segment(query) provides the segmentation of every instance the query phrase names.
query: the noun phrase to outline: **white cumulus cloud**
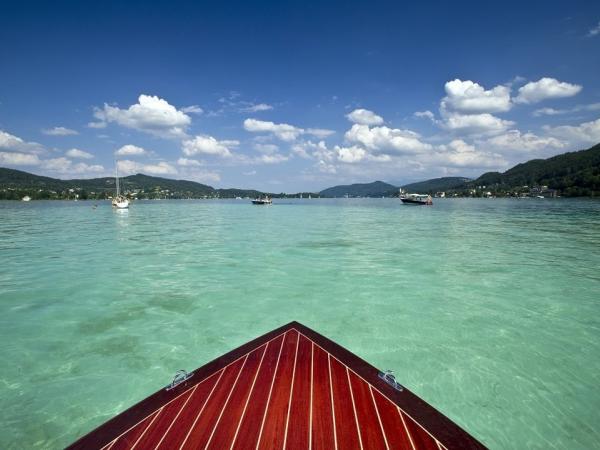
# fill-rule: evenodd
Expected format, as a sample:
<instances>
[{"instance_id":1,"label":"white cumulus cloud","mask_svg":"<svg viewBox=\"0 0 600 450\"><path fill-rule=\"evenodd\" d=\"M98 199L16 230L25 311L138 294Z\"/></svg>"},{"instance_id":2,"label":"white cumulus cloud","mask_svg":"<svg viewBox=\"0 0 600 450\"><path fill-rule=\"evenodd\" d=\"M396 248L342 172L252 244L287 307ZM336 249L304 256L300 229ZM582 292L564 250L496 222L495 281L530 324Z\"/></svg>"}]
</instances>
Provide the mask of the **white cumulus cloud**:
<instances>
[{"instance_id":1,"label":"white cumulus cloud","mask_svg":"<svg viewBox=\"0 0 600 450\"><path fill-rule=\"evenodd\" d=\"M441 165L462 168L497 169L506 166L507 162L501 155L477 150L474 146L461 139L455 139L448 144L440 146L438 151L432 158L431 162Z\"/></svg>"},{"instance_id":2,"label":"white cumulus cloud","mask_svg":"<svg viewBox=\"0 0 600 450\"><path fill-rule=\"evenodd\" d=\"M600 119L595 120L575 125L565 125L554 127L547 126L543 128L552 135L569 140L570 142L580 144L595 144L600 142Z\"/></svg>"},{"instance_id":3,"label":"white cumulus cloud","mask_svg":"<svg viewBox=\"0 0 600 450\"><path fill-rule=\"evenodd\" d=\"M42 132L43 133L47 135L54 136L63 136L76 135L80 134L76 131L65 127L59 126L58 127L54 127L49 129L43 129Z\"/></svg>"},{"instance_id":4,"label":"white cumulus cloud","mask_svg":"<svg viewBox=\"0 0 600 450\"><path fill-rule=\"evenodd\" d=\"M103 108L97 108L94 113L94 116L99 122L92 122L89 126L99 128L113 122L124 127L148 133L156 136L170 138L181 138L186 137L186 130L191 122L191 118L184 112L179 110L165 100L155 96L141 94L138 99L138 102L126 109L122 109L118 107L104 104Z\"/></svg>"},{"instance_id":5,"label":"white cumulus cloud","mask_svg":"<svg viewBox=\"0 0 600 450\"><path fill-rule=\"evenodd\" d=\"M191 113L201 115L204 111L200 106L196 105L192 105L190 106L189 106L181 108L181 111L184 113Z\"/></svg>"},{"instance_id":6,"label":"white cumulus cloud","mask_svg":"<svg viewBox=\"0 0 600 450\"><path fill-rule=\"evenodd\" d=\"M384 126L378 127L370 127L366 125L355 124L346 132L345 137L348 142L361 145L372 151L385 153L390 152L401 154L413 154L426 151L432 148L430 144L422 142L418 134L409 130L395 129Z\"/></svg>"},{"instance_id":7,"label":"white cumulus cloud","mask_svg":"<svg viewBox=\"0 0 600 450\"><path fill-rule=\"evenodd\" d=\"M0 164L3 165L32 166L39 165L41 162L39 158L36 154L29 154L13 152L6 152L0 151Z\"/></svg>"},{"instance_id":8,"label":"white cumulus cloud","mask_svg":"<svg viewBox=\"0 0 600 450\"><path fill-rule=\"evenodd\" d=\"M365 109L360 108L354 110L345 116L350 122L363 125L368 125L370 126L383 124L384 120L383 118L372 111Z\"/></svg>"},{"instance_id":9,"label":"white cumulus cloud","mask_svg":"<svg viewBox=\"0 0 600 450\"><path fill-rule=\"evenodd\" d=\"M185 167L198 167L202 165L200 161L194 159L184 158L179 158L177 161L177 165Z\"/></svg>"},{"instance_id":10,"label":"white cumulus cloud","mask_svg":"<svg viewBox=\"0 0 600 450\"><path fill-rule=\"evenodd\" d=\"M88 152L86 152L76 148L72 148L65 153L66 156L73 158L86 159L90 159L94 158L94 155Z\"/></svg>"},{"instance_id":11,"label":"white cumulus cloud","mask_svg":"<svg viewBox=\"0 0 600 450\"><path fill-rule=\"evenodd\" d=\"M220 141L213 137L208 135L199 135L191 139L183 141L182 146L183 153L187 156L191 156L201 154L212 155L222 157L231 157L232 155L231 149L236 147L239 145L239 141L235 140L224 140Z\"/></svg>"},{"instance_id":12,"label":"white cumulus cloud","mask_svg":"<svg viewBox=\"0 0 600 450\"><path fill-rule=\"evenodd\" d=\"M253 145L254 149L262 153L267 154L271 154L276 153L279 149L278 145L273 144L263 143L258 142Z\"/></svg>"},{"instance_id":13,"label":"white cumulus cloud","mask_svg":"<svg viewBox=\"0 0 600 450\"><path fill-rule=\"evenodd\" d=\"M6 132L0 130L0 150L4 150L16 152L31 153L38 154L42 153L44 149L42 145L35 142L27 142L20 138L16 136Z\"/></svg>"},{"instance_id":14,"label":"white cumulus cloud","mask_svg":"<svg viewBox=\"0 0 600 450\"><path fill-rule=\"evenodd\" d=\"M492 137L485 142L486 146L499 150L507 150L521 152L537 151L552 148L558 149L567 146L564 142L552 137L542 137L530 132L522 133L518 130L509 130L507 133Z\"/></svg>"},{"instance_id":15,"label":"white cumulus cloud","mask_svg":"<svg viewBox=\"0 0 600 450\"><path fill-rule=\"evenodd\" d=\"M485 90L482 86L475 82L467 80L456 79L445 83L446 96L442 100L442 107L465 113L490 113L505 112L511 109L510 92L510 87L499 85L489 90Z\"/></svg>"},{"instance_id":16,"label":"white cumulus cloud","mask_svg":"<svg viewBox=\"0 0 600 450\"><path fill-rule=\"evenodd\" d=\"M246 106L240 107L240 112L248 112L252 113L257 112L266 111L274 109L275 108L271 105L264 103L260 103L258 104L251 104Z\"/></svg>"},{"instance_id":17,"label":"white cumulus cloud","mask_svg":"<svg viewBox=\"0 0 600 450\"><path fill-rule=\"evenodd\" d=\"M446 112L441 126L447 130L460 134L475 135L480 135L498 134L508 129L515 124L514 122L502 119L488 113L472 114L448 113Z\"/></svg>"},{"instance_id":18,"label":"white cumulus cloud","mask_svg":"<svg viewBox=\"0 0 600 450\"><path fill-rule=\"evenodd\" d=\"M582 90L582 86L565 82L559 81L553 78L546 77L534 82L530 82L519 88L518 93L514 100L517 103L529 104L539 102L546 99L552 99L570 97L576 95Z\"/></svg>"},{"instance_id":19,"label":"white cumulus cloud","mask_svg":"<svg viewBox=\"0 0 600 450\"><path fill-rule=\"evenodd\" d=\"M547 115L549 116L567 114L579 112L597 111L600 110L600 103L593 103L589 104L577 105L571 108L562 109L548 108L548 107L538 109L533 112L533 116L538 117Z\"/></svg>"},{"instance_id":20,"label":"white cumulus cloud","mask_svg":"<svg viewBox=\"0 0 600 450\"><path fill-rule=\"evenodd\" d=\"M305 132L303 129L284 123L277 124L273 122L254 119L245 119L243 124L246 131L256 133L265 132L273 134L279 139L285 141L293 141Z\"/></svg>"},{"instance_id":21,"label":"white cumulus cloud","mask_svg":"<svg viewBox=\"0 0 600 450\"><path fill-rule=\"evenodd\" d=\"M120 156L135 156L146 155L148 152L143 148L131 144L127 144L119 148L115 153L115 155Z\"/></svg>"},{"instance_id":22,"label":"white cumulus cloud","mask_svg":"<svg viewBox=\"0 0 600 450\"><path fill-rule=\"evenodd\" d=\"M320 128L311 128L305 129L284 123L275 123L271 121L265 121L249 118L244 120L243 125L245 130L254 133L269 133L273 135L277 138L283 141L290 142L295 141L299 136L307 134L322 138L329 136L334 133L334 131Z\"/></svg>"},{"instance_id":23,"label":"white cumulus cloud","mask_svg":"<svg viewBox=\"0 0 600 450\"><path fill-rule=\"evenodd\" d=\"M433 122L435 122L435 116L432 111L426 110L424 111L418 111L414 113L414 116L420 118L426 118Z\"/></svg>"},{"instance_id":24,"label":"white cumulus cloud","mask_svg":"<svg viewBox=\"0 0 600 450\"><path fill-rule=\"evenodd\" d=\"M59 157L41 161L41 167L49 171L64 175L85 175L103 173L105 170L102 165L91 165L84 163L75 163L71 160L65 157Z\"/></svg>"},{"instance_id":25,"label":"white cumulus cloud","mask_svg":"<svg viewBox=\"0 0 600 450\"><path fill-rule=\"evenodd\" d=\"M311 135L321 139L328 137L336 133L335 132L335 131L327 129L317 128L309 128L305 130L305 134Z\"/></svg>"},{"instance_id":26,"label":"white cumulus cloud","mask_svg":"<svg viewBox=\"0 0 600 450\"><path fill-rule=\"evenodd\" d=\"M177 174L177 169L169 163L163 161L152 164L145 164L130 160L121 160L117 162L118 166L119 172L125 174L130 174L141 173L153 175L170 175Z\"/></svg>"},{"instance_id":27,"label":"white cumulus cloud","mask_svg":"<svg viewBox=\"0 0 600 450\"><path fill-rule=\"evenodd\" d=\"M336 146L335 149L339 161L346 163L354 163L359 162L365 159L368 155L367 151L363 148L356 146L346 147L342 147Z\"/></svg>"},{"instance_id":28,"label":"white cumulus cloud","mask_svg":"<svg viewBox=\"0 0 600 450\"><path fill-rule=\"evenodd\" d=\"M290 157L277 153L273 154L265 154L261 155L254 160L258 163L269 164L278 164L287 161Z\"/></svg>"}]
</instances>

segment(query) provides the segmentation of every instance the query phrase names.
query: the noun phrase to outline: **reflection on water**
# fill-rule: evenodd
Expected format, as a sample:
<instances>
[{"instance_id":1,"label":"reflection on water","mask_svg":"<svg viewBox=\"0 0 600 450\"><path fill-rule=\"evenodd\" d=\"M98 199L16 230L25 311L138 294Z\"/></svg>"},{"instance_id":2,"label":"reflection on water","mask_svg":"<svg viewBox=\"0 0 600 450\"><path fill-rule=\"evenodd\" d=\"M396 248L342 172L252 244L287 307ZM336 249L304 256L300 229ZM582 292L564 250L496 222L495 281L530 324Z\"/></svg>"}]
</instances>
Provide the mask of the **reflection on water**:
<instances>
[{"instance_id":1,"label":"reflection on water","mask_svg":"<svg viewBox=\"0 0 600 450\"><path fill-rule=\"evenodd\" d=\"M178 368L194 368L283 323L296 319L327 335L379 367L394 369L399 380L492 448L593 448L600 439L597 429L600 362L599 328L600 203L586 200L438 200L432 208L401 206L397 200L316 200L276 202L271 208L258 208L241 201L178 201L134 202L129 210L112 209L109 203L73 202L0 202L0 332L2 336L0 382L3 389L0 398L0 448L59 448L166 384Z\"/></svg>"}]
</instances>

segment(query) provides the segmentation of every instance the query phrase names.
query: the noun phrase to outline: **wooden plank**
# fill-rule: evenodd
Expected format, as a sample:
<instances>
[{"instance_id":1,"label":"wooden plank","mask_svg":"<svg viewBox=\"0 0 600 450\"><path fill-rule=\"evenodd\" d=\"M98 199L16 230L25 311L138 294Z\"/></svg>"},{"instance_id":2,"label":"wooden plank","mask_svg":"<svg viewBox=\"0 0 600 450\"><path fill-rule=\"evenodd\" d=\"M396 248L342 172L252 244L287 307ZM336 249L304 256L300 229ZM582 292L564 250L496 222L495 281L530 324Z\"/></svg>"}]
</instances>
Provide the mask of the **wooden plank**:
<instances>
[{"instance_id":1,"label":"wooden plank","mask_svg":"<svg viewBox=\"0 0 600 450\"><path fill-rule=\"evenodd\" d=\"M370 389L370 385L361 379L352 372L349 372L350 385L352 390L359 425L359 430L363 447L370 449L383 449L387 448L386 440L383 434L377 411L374 405Z\"/></svg>"},{"instance_id":2,"label":"wooden plank","mask_svg":"<svg viewBox=\"0 0 600 450\"><path fill-rule=\"evenodd\" d=\"M375 389L372 389L373 396L383 427L388 445L391 450L413 450L413 449L410 439L407 435L396 405L391 402Z\"/></svg>"},{"instance_id":3,"label":"wooden plank","mask_svg":"<svg viewBox=\"0 0 600 450\"><path fill-rule=\"evenodd\" d=\"M192 388L172 401L164 407L160 414L152 423L148 428L136 446L136 448L143 449L152 447L153 449L159 443L170 428L182 409L187 403L195 388Z\"/></svg>"},{"instance_id":4,"label":"wooden plank","mask_svg":"<svg viewBox=\"0 0 600 450\"><path fill-rule=\"evenodd\" d=\"M313 365L312 408L312 422L311 426L312 434L312 449L317 450L330 450L336 448L335 443L335 436L331 398L328 354L316 345L313 345Z\"/></svg>"},{"instance_id":5,"label":"wooden plank","mask_svg":"<svg viewBox=\"0 0 600 450\"><path fill-rule=\"evenodd\" d=\"M178 448L185 439L190 428L198 415L202 410L206 404L206 402L211 395L218 381L220 380L224 370L222 369L205 381L197 386L189 401L181 412L173 425L168 431L158 446L157 450L169 450Z\"/></svg>"},{"instance_id":6,"label":"wooden plank","mask_svg":"<svg viewBox=\"0 0 600 450\"><path fill-rule=\"evenodd\" d=\"M214 427L233 390L241 372L242 368L248 357L244 357L225 368L222 378L217 384L212 396L208 399L205 408L197 415L196 419L189 429L188 434L182 443L182 447L195 449L202 448L206 445Z\"/></svg>"},{"instance_id":7,"label":"wooden plank","mask_svg":"<svg viewBox=\"0 0 600 450\"><path fill-rule=\"evenodd\" d=\"M358 426L355 414L346 367L333 357L329 357L329 361L331 369L333 396L337 444L340 449L351 449L361 448L360 438L358 430Z\"/></svg>"},{"instance_id":8,"label":"wooden plank","mask_svg":"<svg viewBox=\"0 0 600 450\"><path fill-rule=\"evenodd\" d=\"M284 443L289 401L293 380L293 374L296 361L296 354L299 334L295 331L290 331L286 336L281 354L278 368L274 379L269 402L267 408L261 433L257 448L261 449L282 448Z\"/></svg>"},{"instance_id":9,"label":"wooden plank","mask_svg":"<svg viewBox=\"0 0 600 450\"><path fill-rule=\"evenodd\" d=\"M295 378L292 395L287 427L286 442L285 448L293 449L309 448L311 408L312 342L303 336L299 337L298 349L295 372Z\"/></svg>"},{"instance_id":10,"label":"wooden plank","mask_svg":"<svg viewBox=\"0 0 600 450\"><path fill-rule=\"evenodd\" d=\"M439 450L436 440L432 438L430 434L425 431L424 429L414 422L411 418L404 414L400 414L402 415L407 429L410 434L412 441L416 449L431 450Z\"/></svg>"},{"instance_id":11,"label":"wooden plank","mask_svg":"<svg viewBox=\"0 0 600 450\"><path fill-rule=\"evenodd\" d=\"M214 427L210 441L206 448L219 450L231 447L238 424L240 420L254 381L258 374L258 371L269 344L266 344L249 354L238 380L234 388L228 403L223 412L216 426Z\"/></svg>"},{"instance_id":12,"label":"wooden plank","mask_svg":"<svg viewBox=\"0 0 600 450\"><path fill-rule=\"evenodd\" d=\"M232 445L232 448L241 449L255 449L257 444L258 438L268 399L268 395L274 376L279 357L283 344L283 335L271 342L264 358L253 390L251 394L244 414L239 425L235 440Z\"/></svg>"},{"instance_id":13,"label":"wooden plank","mask_svg":"<svg viewBox=\"0 0 600 450\"><path fill-rule=\"evenodd\" d=\"M136 444L138 440L146 430L151 422L158 412L148 417L139 423L130 430L116 440L116 442L111 446L111 450L127 450L132 448Z\"/></svg>"}]
</instances>

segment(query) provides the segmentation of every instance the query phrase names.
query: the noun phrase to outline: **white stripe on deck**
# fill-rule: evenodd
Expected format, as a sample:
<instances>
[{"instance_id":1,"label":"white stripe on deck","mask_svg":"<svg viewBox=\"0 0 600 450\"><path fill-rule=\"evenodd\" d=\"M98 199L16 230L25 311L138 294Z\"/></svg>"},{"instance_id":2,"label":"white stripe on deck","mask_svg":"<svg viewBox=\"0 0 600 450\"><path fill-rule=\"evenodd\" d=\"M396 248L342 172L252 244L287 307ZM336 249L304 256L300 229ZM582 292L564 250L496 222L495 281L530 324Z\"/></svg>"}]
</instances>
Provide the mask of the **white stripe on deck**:
<instances>
[{"instance_id":1,"label":"white stripe on deck","mask_svg":"<svg viewBox=\"0 0 600 450\"><path fill-rule=\"evenodd\" d=\"M335 415L334 399L333 392L332 382L331 369L331 362L330 357L331 355L327 352L328 358L329 379L330 383L330 393L332 409L333 427L334 434L333 432L335 448L337 450L338 446L337 441L337 435Z\"/></svg>"},{"instance_id":2,"label":"white stripe on deck","mask_svg":"<svg viewBox=\"0 0 600 450\"><path fill-rule=\"evenodd\" d=\"M406 425L402 412L398 406L397 409L397 410L400 416L402 422L404 426L404 428L412 446L413 450L416 450L415 446L410 433L407 426Z\"/></svg>"},{"instance_id":3,"label":"white stripe on deck","mask_svg":"<svg viewBox=\"0 0 600 450\"><path fill-rule=\"evenodd\" d=\"M314 344L311 340L311 346L311 361L310 384L310 401L309 424L309 450L312 450L312 430L313 408L313 366Z\"/></svg>"},{"instance_id":4,"label":"white stripe on deck","mask_svg":"<svg viewBox=\"0 0 600 450\"><path fill-rule=\"evenodd\" d=\"M287 435L289 422L289 418L291 407L293 395L294 383L297 359L300 336L298 332L297 338L297 342L295 352L294 363L292 377L290 392L288 402L288 407L287 412L285 429L284 436L283 449L287 448L286 447L287 439Z\"/></svg>"},{"instance_id":5,"label":"white stripe on deck","mask_svg":"<svg viewBox=\"0 0 600 450\"><path fill-rule=\"evenodd\" d=\"M158 448L168 433L187 404L193 396L197 388L200 383L199 383L192 388L193 390L184 403L181 407L177 414L171 422L171 423L167 429L164 433L160 440L157 444L155 448L156 449Z\"/></svg>"},{"instance_id":6,"label":"white stripe on deck","mask_svg":"<svg viewBox=\"0 0 600 450\"><path fill-rule=\"evenodd\" d=\"M164 408L164 406L157 411L152 419L148 425L147 425L142 433L130 449L131 450L133 450L144 436L146 432L154 422L156 419L161 413Z\"/></svg>"},{"instance_id":7,"label":"white stripe on deck","mask_svg":"<svg viewBox=\"0 0 600 450\"><path fill-rule=\"evenodd\" d=\"M258 449L260 442L269 407L270 400L274 383L276 377L279 364L280 358L285 341L287 335L287 331L283 337L277 360L276 365L268 395L267 402L265 409L258 438L257 440L256 449Z\"/></svg>"},{"instance_id":8,"label":"white stripe on deck","mask_svg":"<svg viewBox=\"0 0 600 450\"><path fill-rule=\"evenodd\" d=\"M359 438L359 443L361 450L363 449L363 445L361 436L360 427L355 402L350 379L350 375L348 367L346 365L346 371L348 383L348 385L350 392L352 403L355 420L357 428L358 440Z\"/></svg>"},{"instance_id":9,"label":"white stripe on deck","mask_svg":"<svg viewBox=\"0 0 600 450\"><path fill-rule=\"evenodd\" d=\"M227 397L221 409L221 411L210 435L206 445L205 446L205 450L209 445L216 430L218 425L227 405L235 387L240 376L247 361L248 357L250 353L245 356L246 357L234 381Z\"/></svg>"},{"instance_id":10,"label":"white stripe on deck","mask_svg":"<svg viewBox=\"0 0 600 450\"><path fill-rule=\"evenodd\" d=\"M384 440L386 447L387 450L389 450L389 444L388 444L386 435L385 431L375 399L371 385L369 385L369 390L370 394L377 416L380 427Z\"/></svg>"},{"instance_id":11,"label":"white stripe on deck","mask_svg":"<svg viewBox=\"0 0 600 450\"><path fill-rule=\"evenodd\" d=\"M260 371L264 357L266 353L268 346L270 342L269 341L266 345L262 355L251 386L250 391L247 398L240 418L232 441L230 449L233 449L238 434L241 427L242 422L244 418L246 410L254 388L256 380Z\"/></svg>"},{"instance_id":12,"label":"white stripe on deck","mask_svg":"<svg viewBox=\"0 0 600 450\"><path fill-rule=\"evenodd\" d=\"M181 450L184 446L191 433L204 409L206 406L212 395L219 383L225 371L225 368L221 369L221 373L218 379L205 400L203 405L196 417L194 421L188 431L188 432L179 449Z\"/></svg>"}]
</instances>

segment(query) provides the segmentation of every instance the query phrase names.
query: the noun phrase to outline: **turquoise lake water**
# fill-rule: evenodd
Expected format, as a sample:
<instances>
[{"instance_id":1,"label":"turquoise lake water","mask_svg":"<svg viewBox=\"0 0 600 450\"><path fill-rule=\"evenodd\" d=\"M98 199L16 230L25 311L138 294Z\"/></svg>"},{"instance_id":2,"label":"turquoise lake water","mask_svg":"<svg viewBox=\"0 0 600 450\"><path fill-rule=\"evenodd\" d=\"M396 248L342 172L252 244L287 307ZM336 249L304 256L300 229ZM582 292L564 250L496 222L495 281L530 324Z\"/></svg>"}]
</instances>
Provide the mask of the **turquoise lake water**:
<instances>
[{"instance_id":1,"label":"turquoise lake water","mask_svg":"<svg viewBox=\"0 0 600 450\"><path fill-rule=\"evenodd\" d=\"M600 201L567 199L485 200L465 199L437 200L433 207L402 206L397 199L276 200L271 207L252 206L246 201L151 201L134 203L129 211L114 211L106 202L93 209L91 202L0 202L0 424L0 449L60 448L168 383L177 369L197 367L255 337L294 319L333 339L381 369L394 369L398 380L493 449L597 449L600 436Z\"/></svg>"}]
</instances>

